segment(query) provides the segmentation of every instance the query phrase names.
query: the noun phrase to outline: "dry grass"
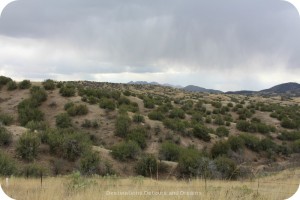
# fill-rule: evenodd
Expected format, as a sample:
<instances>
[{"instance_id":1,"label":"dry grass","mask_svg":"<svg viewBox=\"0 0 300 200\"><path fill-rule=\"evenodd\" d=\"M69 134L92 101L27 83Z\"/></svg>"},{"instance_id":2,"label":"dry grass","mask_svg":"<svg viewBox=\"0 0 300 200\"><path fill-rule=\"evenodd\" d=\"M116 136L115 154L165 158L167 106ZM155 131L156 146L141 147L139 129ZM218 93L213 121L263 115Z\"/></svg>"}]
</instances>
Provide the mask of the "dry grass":
<instances>
[{"instance_id":1,"label":"dry grass","mask_svg":"<svg viewBox=\"0 0 300 200\"><path fill-rule=\"evenodd\" d=\"M4 191L12 197L18 200L50 200L54 199L79 200L85 199L94 200L102 200L100 199L110 200L143 199L141 200L156 199L214 199L218 200L237 199L261 199L280 200L288 198L295 192L298 187L300 175L300 169L297 170L287 170L280 173L258 179L246 181L207 181L207 187L203 180L183 181L158 181L136 177L134 178L120 179L115 177L101 178L95 178L87 179L82 182L85 187L73 190L68 188L69 178L65 177L53 178L47 178L43 180L43 185L41 188L40 179L11 178L7 187L4 178L1 179ZM131 192L137 194L126 195L121 192Z\"/></svg>"}]
</instances>

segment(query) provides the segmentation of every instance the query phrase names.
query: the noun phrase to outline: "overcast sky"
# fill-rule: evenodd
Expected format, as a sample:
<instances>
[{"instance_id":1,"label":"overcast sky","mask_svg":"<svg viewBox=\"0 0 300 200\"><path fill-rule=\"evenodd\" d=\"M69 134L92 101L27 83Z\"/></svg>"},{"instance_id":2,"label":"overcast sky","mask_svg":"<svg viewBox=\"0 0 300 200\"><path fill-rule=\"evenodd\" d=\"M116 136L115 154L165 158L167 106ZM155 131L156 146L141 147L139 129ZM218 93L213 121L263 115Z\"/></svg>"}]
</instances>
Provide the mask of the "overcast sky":
<instances>
[{"instance_id":1,"label":"overcast sky","mask_svg":"<svg viewBox=\"0 0 300 200\"><path fill-rule=\"evenodd\" d=\"M191 84L224 91L246 89L257 90L264 89L279 83L288 82L300 82L300 21L299 14L294 6L287 2L279 0L228 0L224 1L216 0L19 0L8 5L4 10L0 19L0 74L12 77L17 80L25 79L42 80L49 78L60 80L89 80L115 82L125 82L142 80L147 81L154 81L185 86Z\"/></svg>"}]
</instances>

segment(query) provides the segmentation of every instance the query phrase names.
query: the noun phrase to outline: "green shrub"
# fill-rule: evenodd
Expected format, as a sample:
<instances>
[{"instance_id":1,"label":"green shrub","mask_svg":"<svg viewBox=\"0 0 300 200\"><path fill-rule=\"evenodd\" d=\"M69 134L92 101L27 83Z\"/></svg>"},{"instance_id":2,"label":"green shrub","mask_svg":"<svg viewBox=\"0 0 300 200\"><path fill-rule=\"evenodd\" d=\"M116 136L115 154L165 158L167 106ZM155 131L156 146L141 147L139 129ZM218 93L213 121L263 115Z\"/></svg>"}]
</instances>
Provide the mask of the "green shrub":
<instances>
[{"instance_id":1,"label":"green shrub","mask_svg":"<svg viewBox=\"0 0 300 200\"><path fill-rule=\"evenodd\" d=\"M131 94L132 93L128 90L127 90L122 93L126 96L130 96Z\"/></svg>"},{"instance_id":2,"label":"green shrub","mask_svg":"<svg viewBox=\"0 0 300 200\"><path fill-rule=\"evenodd\" d=\"M85 153L80 160L80 170L81 174L86 175L90 175L97 174L99 173L99 169L100 159L99 154L95 152L87 152L89 153Z\"/></svg>"},{"instance_id":3,"label":"green shrub","mask_svg":"<svg viewBox=\"0 0 300 200\"><path fill-rule=\"evenodd\" d=\"M88 128L95 128L93 129L99 128L100 125L99 124L97 121L98 120L93 120L93 121L86 119L85 119L83 123L82 122L81 127Z\"/></svg>"},{"instance_id":4,"label":"green shrub","mask_svg":"<svg viewBox=\"0 0 300 200\"><path fill-rule=\"evenodd\" d=\"M229 144L230 148L234 151L238 151L238 150L243 148L244 146L244 141L241 137L235 136L230 136L228 139L227 143Z\"/></svg>"},{"instance_id":5,"label":"green shrub","mask_svg":"<svg viewBox=\"0 0 300 200\"><path fill-rule=\"evenodd\" d=\"M138 162L135 169L136 169L137 174L147 177L151 177L155 174L157 173L158 168L158 162L154 155L148 154L146 155L144 155Z\"/></svg>"},{"instance_id":6,"label":"green shrub","mask_svg":"<svg viewBox=\"0 0 300 200\"><path fill-rule=\"evenodd\" d=\"M39 105L43 102L47 100L47 95L46 91L38 86L33 86L30 91L31 93L31 99L37 102L38 106Z\"/></svg>"},{"instance_id":7,"label":"green shrub","mask_svg":"<svg viewBox=\"0 0 300 200\"><path fill-rule=\"evenodd\" d=\"M230 148L230 146L227 142L223 141L220 141L216 142L213 146L211 150L211 155L214 159L215 158L222 155L227 155L228 152Z\"/></svg>"},{"instance_id":8,"label":"green shrub","mask_svg":"<svg viewBox=\"0 0 300 200\"><path fill-rule=\"evenodd\" d=\"M291 146L292 146L292 148L293 152L298 153L300 153L300 139L299 139L295 141L294 141Z\"/></svg>"},{"instance_id":9,"label":"green shrub","mask_svg":"<svg viewBox=\"0 0 300 200\"><path fill-rule=\"evenodd\" d=\"M64 105L64 110L66 110L66 111L71 108L75 106L74 102L69 102Z\"/></svg>"},{"instance_id":10,"label":"green shrub","mask_svg":"<svg viewBox=\"0 0 300 200\"><path fill-rule=\"evenodd\" d=\"M184 119L185 118L185 114L184 110L176 108L172 110L171 111L169 115L170 118L177 118Z\"/></svg>"},{"instance_id":11,"label":"green shrub","mask_svg":"<svg viewBox=\"0 0 300 200\"><path fill-rule=\"evenodd\" d=\"M164 118L164 116L162 112L155 110L153 111L151 111L148 115L149 119L154 120L162 121Z\"/></svg>"},{"instance_id":12,"label":"green shrub","mask_svg":"<svg viewBox=\"0 0 300 200\"><path fill-rule=\"evenodd\" d=\"M47 90L54 90L56 86L55 82L53 80L49 79L46 80L42 83L43 87Z\"/></svg>"},{"instance_id":13,"label":"green shrub","mask_svg":"<svg viewBox=\"0 0 300 200\"><path fill-rule=\"evenodd\" d=\"M70 107L66 106L68 107L67 112L70 116L75 116L86 115L89 111L87 106L83 104L79 104L81 105L74 105Z\"/></svg>"},{"instance_id":14,"label":"green shrub","mask_svg":"<svg viewBox=\"0 0 300 200\"><path fill-rule=\"evenodd\" d=\"M115 127L115 133L117 136L125 138L129 132L129 130L131 123L131 119L127 116L129 115L123 114L122 114L118 116L116 120Z\"/></svg>"},{"instance_id":15,"label":"green shrub","mask_svg":"<svg viewBox=\"0 0 300 200\"><path fill-rule=\"evenodd\" d=\"M12 124L14 120L14 119L11 115L3 113L1 113L0 116L0 123L2 123L4 125L8 126Z\"/></svg>"},{"instance_id":16,"label":"green shrub","mask_svg":"<svg viewBox=\"0 0 300 200\"><path fill-rule=\"evenodd\" d=\"M43 113L35 107L30 107L28 106L24 108L18 110L19 114L19 115L18 119L21 125L22 126L26 126L27 123L31 121L42 121L44 117L44 113Z\"/></svg>"},{"instance_id":17,"label":"green shrub","mask_svg":"<svg viewBox=\"0 0 300 200\"><path fill-rule=\"evenodd\" d=\"M221 115L217 115L214 121L214 124L220 125L224 125L225 123Z\"/></svg>"},{"instance_id":18,"label":"green shrub","mask_svg":"<svg viewBox=\"0 0 300 200\"><path fill-rule=\"evenodd\" d=\"M216 167L217 171L219 171L221 175L221 179L236 179L239 173L236 165L235 162L230 159L226 157L219 157L214 160Z\"/></svg>"},{"instance_id":19,"label":"green shrub","mask_svg":"<svg viewBox=\"0 0 300 200\"><path fill-rule=\"evenodd\" d=\"M37 134L31 132L27 132L20 137L18 141L16 150L18 155L23 159L30 161L34 160L37 156L38 152L38 148L41 142L40 139Z\"/></svg>"},{"instance_id":20,"label":"green shrub","mask_svg":"<svg viewBox=\"0 0 300 200\"><path fill-rule=\"evenodd\" d=\"M29 177L34 177L36 178L46 174L46 169L40 165L35 163L31 163L33 164L29 164L25 165L21 172L21 176L22 175L28 178Z\"/></svg>"},{"instance_id":21,"label":"green shrub","mask_svg":"<svg viewBox=\"0 0 300 200\"><path fill-rule=\"evenodd\" d=\"M8 77L2 76L0 76L0 86L5 85L9 82L13 80L12 79Z\"/></svg>"},{"instance_id":22,"label":"green shrub","mask_svg":"<svg viewBox=\"0 0 300 200\"><path fill-rule=\"evenodd\" d=\"M46 122L42 121L38 122L40 121L31 121L26 124L26 128L30 129L31 131L40 130L46 130L49 126Z\"/></svg>"},{"instance_id":23,"label":"green shrub","mask_svg":"<svg viewBox=\"0 0 300 200\"><path fill-rule=\"evenodd\" d=\"M193 129L193 135L198 138L203 140L204 141L208 142L212 139L211 138L209 134L209 129L206 127L202 125L196 125Z\"/></svg>"},{"instance_id":24,"label":"green shrub","mask_svg":"<svg viewBox=\"0 0 300 200\"><path fill-rule=\"evenodd\" d=\"M221 126L217 128L216 131L216 135L220 137L225 137L226 135L226 138L229 134L229 130L225 127L223 126Z\"/></svg>"},{"instance_id":25,"label":"green shrub","mask_svg":"<svg viewBox=\"0 0 300 200\"><path fill-rule=\"evenodd\" d=\"M283 140L290 141L294 141L300 139L300 132L295 132L297 131L291 132L283 131L278 137L278 139Z\"/></svg>"},{"instance_id":26,"label":"green shrub","mask_svg":"<svg viewBox=\"0 0 300 200\"><path fill-rule=\"evenodd\" d=\"M183 149L180 154L178 162L178 166L180 174L184 176L186 175L190 176L194 176L197 175L197 172L199 168L199 161L200 161L202 156L198 150L190 148L186 149Z\"/></svg>"},{"instance_id":27,"label":"green shrub","mask_svg":"<svg viewBox=\"0 0 300 200\"><path fill-rule=\"evenodd\" d=\"M67 128L72 127L72 120L68 114L66 113L60 113L62 114L58 114L56 117L56 126L59 128Z\"/></svg>"},{"instance_id":28,"label":"green shrub","mask_svg":"<svg viewBox=\"0 0 300 200\"><path fill-rule=\"evenodd\" d=\"M146 148L147 144L146 142L147 130L145 128L141 127L138 127L130 131L128 135L126 136L127 140L135 141L140 147L142 149Z\"/></svg>"},{"instance_id":29,"label":"green shrub","mask_svg":"<svg viewBox=\"0 0 300 200\"><path fill-rule=\"evenodd\" d=\"M17 168L16 169L16 165L14 161L15 160L12 160L9 156L5 154L1 151L0 152L0 175L3 176L9 176L15 173Z\"/></svg>"},{"instance_id":30,"label":"green shrub","mask_svg":"<svg viewBox=\"0 0 300 200\"><path fill-rule=\"evenodd\" d=\"M265 138L261 140L259 144L260 150L267 151L271 151L276 152L278 148L278 145L270 139L269 138Z\"/></svg>"},{"instance_id":31,"label":"green shrub","mask_svg":"<svg viewBox=\"0 0 300 200\"><path fill-rule=\"evenodd\" d=\"M21 89L29 89L31 87L31 83L30 80L25 80L21 81L18 85L18 88Z\"/></svg>"},{"instance_id":32,"label":"green shrub","mask_svg":"<svg viewBox=\"0 0 300 200\"><path fill-rule=\"evenodd\" d=\"M168 141L162 144L160 149L159 151L159 155L160 159L164 160L173 161L178 161L180 155L181 149L181 147L175 144Z\"/></svg>"},{"instance_id":33,"label":"green shrub","mask_svg":"<svg viewBox=\"0 0 300 200\"><path fill-rule=\"evenodd\" d=\"M246 147L254 151L258 152L260 151L260 147L259 146L260 140L255 136L248 134L242 134L238 137L241 137L244 141Z\"/></svg>"},{"instance_id":34,"label":"green shrub","mask_svg":"<svg viewBox=\"0 0 300 200\"><path fill-rule=\"evenodd\" d=\"M7 84L7 90L9 91L16 90L18 87L17 83L14 81L9 81Z\"/></svg>"},{"instance_id":35,"label":"green shrub","mask_svg":"<svg viewBox=\"0 0 300 200\"><path fill-rule=\"evenodd\" d=\"M187 121L184 121L177 118L172 119L166 118L168 119L163 120L163 124L166 125L164 126L174 131L181 132L185 132L186 127L188 126Z\"/></svg>"},{"instance_id":36,"label":"green shrub","mask_svg":"<svg viewBox=\"0 0 300 200\"><path fill-rule=\"evenodd\" d=\"M11 144L12 140L12 133L11 133L4 127L0 126L0 144L1 146L6 145L7 145Z\"/></svg>"},{"instance_id":37,"label":"green shrub","mask_svg":"<svg viewBox=\"0 0 300 200\"><path fill-rule=\"evenodd\" d=\"M115 102L113 99L110 99L104 98L100 100L100 108L110 110L115 110L116 107Z\"/></svg>"},{"instance_id":38,"label":"green shrub","mask_svg":"<svg viewBox=\"0 0 300 200\"><path fill-rule=\"evenodd\" d=\"M111 153L114 158L120 160L120 161L124 161L132 159L136 159L140 152L140 148L136 142L132 141L128 141L119 144L112 147L112 151Z\"/></svg>"},{"instance_id":39,"label":"green shrub","mask_svg":"<svg viewBox=\"0 0 300 200\"><path fill-rule=\"evenodd\" d=\"M76 91L76 87L74 85L70 84L65 84L61 86L59 91L62 96L67 97L75 96Z\"/></svg>"},{"instance_id":40,"label":"green shrub","mask_svg":"<svg viewBox=\"0 0 300 200\"><path fill-rule=\"evenodd\" d=\"M281 120L281 125L283 128L294 129L298 127L296 123L288 118L286 117Z\"/></svg>"},{"instance_id":41,"label":"green shrub","mask_svg":"<svg viewBox=\"0 0 300 200\"><path fill-rule=\"evenodd\" d=\"M133 122L138 123L144 123L145 121L145 120L144 116L139 114L135 114L134 116L133 114Z\"/></svg>"},{"instance_id":42,"label":"green shrub","mask_svg":"<svg viewBox=\"0 0 300 200\"><path fill-rule=\"evenodd\" d=\"M154 100L150 98L144 98L143 103L144 101L144 107L150 109L154 108L155 106Z\"/></svg>"}]
</instances>

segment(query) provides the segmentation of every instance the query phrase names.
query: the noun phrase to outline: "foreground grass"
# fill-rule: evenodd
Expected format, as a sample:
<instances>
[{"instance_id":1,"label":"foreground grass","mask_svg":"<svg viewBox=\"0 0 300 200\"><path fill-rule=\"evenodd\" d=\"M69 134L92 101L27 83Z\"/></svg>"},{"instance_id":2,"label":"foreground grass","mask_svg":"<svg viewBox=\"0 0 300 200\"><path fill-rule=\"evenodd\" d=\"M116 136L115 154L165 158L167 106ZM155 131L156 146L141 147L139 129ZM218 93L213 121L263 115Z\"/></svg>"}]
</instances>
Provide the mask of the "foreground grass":
<instances>
[{"instance_id":1,"label":"foreground grass","mask_svg":"<svg viewBox=\"0 0 300 200\"><path fill-rule=\"evenodd\" d=\"M279 173L253 180L241 181L214 181L210 180L205 184L205 180L181 181L159 181L138 177L123 179L115 177L97 177L86 179L79 177L73 178L67 177L45 178L42 187L39 179L10 178L7 186L5 178L1 178L1 184L6 194L18 200L52 200L56 199L75 200L80 200L84 199L93 200L120 200L139 199L143 200L154 199L170 199L174 200L189 199L214 199L218 200L237 199L251 199L283 200L293 195L297 190L300 180L300 170L287 170Z\"/></svg>"}]
</instances>

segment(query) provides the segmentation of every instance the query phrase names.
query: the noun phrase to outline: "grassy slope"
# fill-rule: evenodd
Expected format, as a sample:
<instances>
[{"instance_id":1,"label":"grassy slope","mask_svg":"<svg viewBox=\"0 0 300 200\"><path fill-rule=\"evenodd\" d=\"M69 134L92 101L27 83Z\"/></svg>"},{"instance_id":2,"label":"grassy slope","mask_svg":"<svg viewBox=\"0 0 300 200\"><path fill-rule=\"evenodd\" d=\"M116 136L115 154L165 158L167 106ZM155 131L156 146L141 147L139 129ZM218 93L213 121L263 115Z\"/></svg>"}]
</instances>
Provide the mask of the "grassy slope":
<instances>
[{"instance_id":1,"label":"grassy slope","mask_svg":"<svg viewBox=\"0 0 300 200\"><path fill-rule=\"evenodd\" d=\"M11 178L7 187L4 178L1 179L3 189L7 194L16 199L29 200L45 200L56 199L77 200L82 199L97 200L101 199L112 200L123 200L136 198L141 200L156 199L179 199L214 199L219 200L236 199L253 200L251 199L281 200L289 197L294 194L298 187L300 175L300 169L295 170L286 170L280 173L252 180L236 181L207 181L206 191L204 180L195 180L190 182L166 180L167 181L157 181L149 179L134 178L120 179L111 177L107 178L93 178L87 180L95 183L83 189L69 190L67 188L68 182L71 180L67 177L47 178L43 180L43 186L41 187L39 179ZM110 192L129 192L166 192L167 195L145 195L140 196L112 195L107 195L108 190ZM169 195L169 192L185 192L185 195ZM192 195L187 195L187 192L198 192L198 194Z\"/></svg>"}]
</instances>

